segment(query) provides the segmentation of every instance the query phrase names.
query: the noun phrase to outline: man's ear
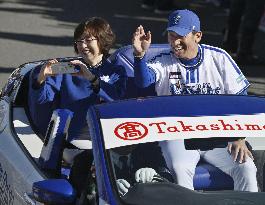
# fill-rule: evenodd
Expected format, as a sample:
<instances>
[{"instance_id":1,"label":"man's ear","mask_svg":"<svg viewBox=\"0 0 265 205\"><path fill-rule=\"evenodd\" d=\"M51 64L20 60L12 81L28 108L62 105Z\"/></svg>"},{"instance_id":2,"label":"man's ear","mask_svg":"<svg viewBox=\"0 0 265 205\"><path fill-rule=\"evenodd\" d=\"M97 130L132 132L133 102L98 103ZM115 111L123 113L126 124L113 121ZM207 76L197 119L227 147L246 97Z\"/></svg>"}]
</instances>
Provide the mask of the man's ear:
<instances>
[{"instance_id":1,"label":"man's ear","mask_svg":"<svg viewBox=\"0 0 265 205\"><path fill-rule=\"evenodd\" d=\"M202 33L203 32L199 31L195 33L195 42L198 43L201 41L202 37Z\"/></svg>"}]
</instances>

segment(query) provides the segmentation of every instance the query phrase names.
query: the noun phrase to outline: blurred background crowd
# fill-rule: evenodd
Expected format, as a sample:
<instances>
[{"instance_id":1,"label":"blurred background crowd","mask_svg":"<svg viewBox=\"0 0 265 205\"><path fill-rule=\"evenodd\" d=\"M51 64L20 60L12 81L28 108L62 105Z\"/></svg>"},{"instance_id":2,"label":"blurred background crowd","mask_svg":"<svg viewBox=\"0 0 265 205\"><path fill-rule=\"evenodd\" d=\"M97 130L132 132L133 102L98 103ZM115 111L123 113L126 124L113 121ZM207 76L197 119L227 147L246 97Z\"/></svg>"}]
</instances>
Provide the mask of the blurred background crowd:
<instances>
[{"instance_id":1,"label":"blurred background crowd","mask_svg":"<svg viewBox=\"0 0 265 205\"><path fill-rule=\"evenodd\" d=\"M73 31L77 24L85 19L94 16L100 16L108 20L117 36L117 38L114 50L120 47L131 44L132 34L137 26L142 25L148 30L152 31L152 43L166 43L168 38L164 34L165 29L169 12L175 9L182 9L186 8L192 10L197 13L201 20L201 27L203 34L201 43L223 48L227 50L240 65L241 69L251 83L250 93L265 95L265 71L264 66L265 56L264 52L265 42L265 31L264 0L154 0L135 0L131 1L117 0L110 1L102 0L80 0L76 1L68 0L1 0L0 6L0 87L2 87L10 73L21 64L32 61L57 57L74 56L73 43Z\"/></svg>"}]
</instances>

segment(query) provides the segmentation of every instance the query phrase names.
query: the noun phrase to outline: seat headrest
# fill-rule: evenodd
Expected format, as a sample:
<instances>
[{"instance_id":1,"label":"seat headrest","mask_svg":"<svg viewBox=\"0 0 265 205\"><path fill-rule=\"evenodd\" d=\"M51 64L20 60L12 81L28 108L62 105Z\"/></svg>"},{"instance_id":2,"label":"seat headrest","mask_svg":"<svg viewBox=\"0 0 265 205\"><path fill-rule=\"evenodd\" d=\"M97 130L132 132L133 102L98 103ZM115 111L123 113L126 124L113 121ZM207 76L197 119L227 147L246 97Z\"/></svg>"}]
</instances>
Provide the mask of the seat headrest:
<instances>
[{"instance_id":1,"label":"seat headrest","mask_svg":"<svg viewBox=\"0 0 265 205\"><path fill-rule=\"evenodd\" d=\"M124 66L127 72L128 77L134 77L133 66L134 59L133 54L133 49L132 45L130 45L122 47L114 52L109 58L110 61L115 63L115 64ZM169 50L170 48L168 44L151 44L146 54L146 56L147 60L152 58L157 55L166 50Z\"/></svg>"}]
</instances>

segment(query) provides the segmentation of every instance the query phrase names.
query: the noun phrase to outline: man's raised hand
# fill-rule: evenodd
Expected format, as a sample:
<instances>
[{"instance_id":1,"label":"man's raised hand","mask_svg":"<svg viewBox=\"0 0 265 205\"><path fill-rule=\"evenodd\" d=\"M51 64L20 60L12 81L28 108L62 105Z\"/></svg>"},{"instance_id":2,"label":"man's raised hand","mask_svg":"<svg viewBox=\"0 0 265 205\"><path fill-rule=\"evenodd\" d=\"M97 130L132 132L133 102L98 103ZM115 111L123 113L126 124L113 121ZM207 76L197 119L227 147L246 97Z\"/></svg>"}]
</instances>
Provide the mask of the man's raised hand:
<instances>
[{"instance_id":1,"label":"man's raised hand","mask_svg":"<svg viewBox=\"0 0 265 205\"><path fill-rule=\"evenodd\" d=\"M134 55L137 57L143 57L148 49L151 43L151 33L149 30L146 34L143 27L143 26L140 25L136 30L133 35L132 42L132 43L134 50Z\"/></svg>"}]
</instances>

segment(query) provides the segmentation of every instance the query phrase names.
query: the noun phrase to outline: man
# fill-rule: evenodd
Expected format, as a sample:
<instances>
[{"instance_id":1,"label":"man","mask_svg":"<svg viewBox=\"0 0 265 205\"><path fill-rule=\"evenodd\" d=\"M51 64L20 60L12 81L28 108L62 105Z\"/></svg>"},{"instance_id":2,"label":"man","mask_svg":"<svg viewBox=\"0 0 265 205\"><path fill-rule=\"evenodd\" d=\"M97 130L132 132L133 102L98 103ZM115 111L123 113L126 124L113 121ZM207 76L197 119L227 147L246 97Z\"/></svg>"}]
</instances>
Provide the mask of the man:
<instances>
[{"instance_id":1,"label":"man","mask_svg":"<svg viewBox=\"0 0 265 205\"><path fill-rule=\"evenodd\" d=\"M135 31L132 41L135 59L134 65L135 77L135 83L140 87L146 87L154 83L158 95L197 94L246 94L249 83L236 64L233 60L224 50L207 45L199 44L203 34L200 30L200 21L197 15L191 11L187 10L176 10L169 15L167 32L170 51L161 53L153 58L147 64L145 55L151 43L151 31L145 33L144 29L141 25ZM212 164L231 176L234 180L234 190L257 191L256 168L253 161L253 157L246 145L244 139L239 139L228 143L223 140L209 140L202 148L195 150L186 150L184 140L166 141L160 144L168 166L174 174L175 179L178 184L188 188L193 189L193 178L196 166L201 156L206 161Z\"/></svg>"}]
</instances>

